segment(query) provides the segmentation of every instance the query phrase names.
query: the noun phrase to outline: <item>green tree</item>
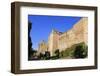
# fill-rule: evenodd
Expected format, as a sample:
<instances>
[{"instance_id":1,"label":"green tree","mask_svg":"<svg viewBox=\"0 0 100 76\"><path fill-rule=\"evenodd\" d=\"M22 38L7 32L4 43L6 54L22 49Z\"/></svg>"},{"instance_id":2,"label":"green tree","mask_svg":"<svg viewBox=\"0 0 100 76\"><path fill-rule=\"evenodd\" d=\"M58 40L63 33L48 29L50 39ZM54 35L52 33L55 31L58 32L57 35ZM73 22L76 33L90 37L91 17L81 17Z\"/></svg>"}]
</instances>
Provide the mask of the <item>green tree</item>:
<instances>
[{"instance_id":1,"label":"green tree","mask_svg":"<svg viewBox=\"0 0 100 76\"><path fill-rule=\"evenodd\" d=\"M58 48L55 52L55 56L58 58L60 58L60 53Z\"/></svg>"},{"instance_id":2,"label":"green tree","mask_svg":"<svg viewBox=\"0 0 100 76\"><path fill-rule=\"evenodd\" d=\"M63 57L64 55L64 51L61 51L60 53L60 57Z\"/></svg>"},{"instance_id":3,"label":"green tree","mask_svg":"<svg viewBox=\"0 0 100 76\"><path fill-rule=\"evenodd\" d=\"M87 53L88 47L84 44L79 44L81 45L77 45L74 52L74 57L77 58L83 58L87 57Z\"/></svg>"},{"instance_id":4,"label":"green tree","mask_svg":"<svg viewBox=\"0 0 100 76\"><path fill-rule=\"evenodd\" d=\"M44 59L44 54L42 53L39 54L39 59Z\"/></svg>"},{"instance_id":5,"label":"green tree","mask_svg":"<svg viewBox=\"0 0 100 76\"><path fill-rule=\"evenodd\" d=\"M45 52L44 56L46 60L50 59L50 52L49 51L45 51Z\"/></svg>"}]
</instances>

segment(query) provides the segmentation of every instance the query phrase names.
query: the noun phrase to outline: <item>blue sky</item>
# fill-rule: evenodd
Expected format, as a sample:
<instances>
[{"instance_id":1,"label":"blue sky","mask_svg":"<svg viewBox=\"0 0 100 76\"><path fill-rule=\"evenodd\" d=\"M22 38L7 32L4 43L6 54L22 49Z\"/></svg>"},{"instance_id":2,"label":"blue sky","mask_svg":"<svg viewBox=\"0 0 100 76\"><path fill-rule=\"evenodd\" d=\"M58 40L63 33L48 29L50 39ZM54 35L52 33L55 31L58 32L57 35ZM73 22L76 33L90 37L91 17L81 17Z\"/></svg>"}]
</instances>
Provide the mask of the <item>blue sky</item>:
<instances>
[{"instance_id":1,"label":"blue sky","mask_svg":"<svg viewBox=\"0 0 100 76\"><path fill-rule=\"evenodd\" d=\"M30 35L31 35L32 45L33 43L32 47L33 49L37 49L38 48L38 44L43 40L45 40L47 43L48 39L48 35L49 36L51 31L53 30L51 29L54 29L60 32L64 32L70 30L73 26L74 24L78 22L81 18L81 17L66 16L57 16L43 15L28 15L28 20L32 23L32 27Z\"/></svg>"}]
</instances>

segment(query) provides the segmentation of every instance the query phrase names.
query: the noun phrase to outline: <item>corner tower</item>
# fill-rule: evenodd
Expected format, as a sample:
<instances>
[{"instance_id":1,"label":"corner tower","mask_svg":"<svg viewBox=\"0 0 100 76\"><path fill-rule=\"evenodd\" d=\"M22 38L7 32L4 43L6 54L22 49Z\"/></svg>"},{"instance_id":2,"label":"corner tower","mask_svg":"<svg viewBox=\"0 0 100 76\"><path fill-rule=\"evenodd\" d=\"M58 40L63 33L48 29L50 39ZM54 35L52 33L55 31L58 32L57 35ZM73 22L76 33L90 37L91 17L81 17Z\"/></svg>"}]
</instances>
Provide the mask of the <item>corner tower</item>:
<instances>
[{"instance_id":1,"label":"corner tower","mask_svg":"<svg viewBox=\"0 0 100 76\"><path fill-rule=\"evenodd\" d=\"M60 33L54 29L52 29L52 31L49 36L48 39L48 51L50 52L51 56L54 54L55 50L59 49L58 48L59 39Z\"/></svg>"}]
</instances>

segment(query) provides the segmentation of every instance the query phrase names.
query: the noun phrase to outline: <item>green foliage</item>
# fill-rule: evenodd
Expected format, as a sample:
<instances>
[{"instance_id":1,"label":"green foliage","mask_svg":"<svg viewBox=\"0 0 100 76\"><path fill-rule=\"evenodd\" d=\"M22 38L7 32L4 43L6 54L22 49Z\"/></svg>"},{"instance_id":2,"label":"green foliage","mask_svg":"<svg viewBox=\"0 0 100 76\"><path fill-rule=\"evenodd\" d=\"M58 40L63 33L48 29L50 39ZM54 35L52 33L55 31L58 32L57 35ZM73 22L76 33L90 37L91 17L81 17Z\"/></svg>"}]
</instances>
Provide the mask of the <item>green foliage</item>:
<instances>
[{"instance_id":1,"label":"green foliage","mask_svg":"<svg viewBox=\"0 0 100 76\"><path fill-rule=\"evenodd\" d=\"M71 47L64 50L60 53L60 57L63 58L83 58L87 57L88 46L83 42L81 43L72 45Z\"/></svg>"},{"instance_id":2,"label":"green foliage","mask_svg":"<svg viewBox=\"0 0 100 76\"><path fill-rule=\"evenodd\" d=\"M77 45L74 52L74 57L77 58L83 58L87 57L87 53L88 47L83 43L84 44Z\"/></svg>"},{"instance_id":3,"label":"green foliage","mask_svg":"<svg viewBox=\"0 0 100 76\"><path fill-rule=\"evenodd\" d=\"M59 58L56 56L51 56L51 58L49 59L54 60Z\"/></svg>"},{"instance_id":4,"label":"green foliage","mask_svg":"<svg viewBox=\"0 0 100 76\"><path fill-rule=\"evenodd\" d=\"M44 54L42 53L40 53L38 57L39 59L43 60L44 58Z\"/></svg>"},{"instance_id":5,"label":"green foliage","mask_svg":"<svg viewBox=\"0 0 100 76\"><path fill-rule=\"evenodd\" d=\"M45 51L44 55L43 53L40 53L38 57L40 58L38 59L45 60L49 60L50 58L50 52L49 51Z\"/></svg>"},{"instance_id":6,"label":"green foliage","mask_svg":"<svg viewBox=\"0 0 100 76\"><path fill-rule=\"evenodd\" d=\"M60 57L60 53L58 48L55 52L55 55L58 59Z\"/></svg>"},{"instance_id":7,"label":"green foliage","mask_svg":"<svg viewBox=\"0 0 100 76\"><path fill-rule=\"evenodd\" d=\"M44 57L46 60L50 59L50 52L49 51L45 51Z\"/></svg>"}]
</instances>

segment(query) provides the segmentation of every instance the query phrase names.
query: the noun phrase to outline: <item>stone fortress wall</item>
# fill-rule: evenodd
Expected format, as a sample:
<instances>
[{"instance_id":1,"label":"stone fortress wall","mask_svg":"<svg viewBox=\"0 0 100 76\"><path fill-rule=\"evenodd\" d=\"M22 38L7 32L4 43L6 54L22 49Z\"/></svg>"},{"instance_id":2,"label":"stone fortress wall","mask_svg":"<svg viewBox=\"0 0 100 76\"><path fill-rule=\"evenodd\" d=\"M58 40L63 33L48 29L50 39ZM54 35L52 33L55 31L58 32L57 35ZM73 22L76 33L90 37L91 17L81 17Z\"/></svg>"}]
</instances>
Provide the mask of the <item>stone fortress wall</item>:
<instances>
[{"instance_id":1,"label":"stone fortress wall","mask_svg":"<svg viewBox=\"0 0 100 76\"><path fill-rule=\"evenodd\" d=\"M77 44L81 42L86 42L84 43L88 44L88 18L84 17L85 18L81 18L73 27L73 28L67 31L62 33L63 32L59 32L53 29L48 38L48 42L47 43L44 41L42 41L39 45L38 51L39 50L41 52L45 51L49 51L51 55L52 56L55 50L59 49L60 51L65 50L65 49L70 47L74 44Z\"/></svg>"}]
</instances>

